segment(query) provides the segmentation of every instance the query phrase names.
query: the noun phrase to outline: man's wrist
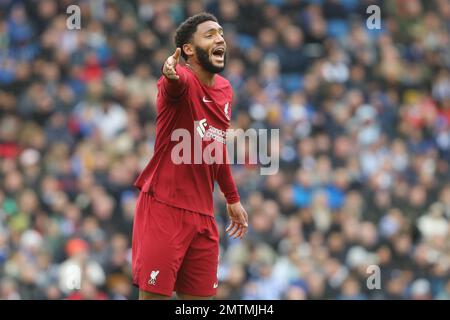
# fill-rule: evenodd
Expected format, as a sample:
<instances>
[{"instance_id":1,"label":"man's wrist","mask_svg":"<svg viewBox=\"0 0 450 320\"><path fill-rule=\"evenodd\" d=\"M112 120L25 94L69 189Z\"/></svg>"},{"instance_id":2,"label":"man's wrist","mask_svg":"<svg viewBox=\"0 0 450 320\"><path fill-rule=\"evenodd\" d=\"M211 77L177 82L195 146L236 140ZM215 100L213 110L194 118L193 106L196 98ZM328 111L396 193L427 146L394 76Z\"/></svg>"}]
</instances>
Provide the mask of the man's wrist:
<instances>
[{"instance_id":1,"label":"man's wrist","mask_svg":"<svg viewBox=\"0 0 450 320\"><path fill-rule=\"evenodd\" d=\"M240 202L240 198L239 196L236 198L232 198L226 199L226 201L228 205L232 205Z\"/></svg>"}]
</instances>

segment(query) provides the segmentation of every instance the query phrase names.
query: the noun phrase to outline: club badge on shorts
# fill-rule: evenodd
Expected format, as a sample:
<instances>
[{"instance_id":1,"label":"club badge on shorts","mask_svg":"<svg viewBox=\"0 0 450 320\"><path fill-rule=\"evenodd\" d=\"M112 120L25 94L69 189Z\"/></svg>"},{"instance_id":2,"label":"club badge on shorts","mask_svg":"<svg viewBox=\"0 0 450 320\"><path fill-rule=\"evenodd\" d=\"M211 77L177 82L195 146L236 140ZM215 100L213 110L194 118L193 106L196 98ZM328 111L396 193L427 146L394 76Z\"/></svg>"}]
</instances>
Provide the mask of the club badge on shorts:
<instances>
[{"instance_id":1,"label":"club badge on shorts","mask_svg":"<svg viewBox=\"0 0 450 320\"><path fill-rule=\"evenodd\" d=\"M160 271L158 270L154 271L152 271L150 275L150 280L149 278L148 284L152 285L156 285L156 280L158 279L156 279Z\"/></svg>"}]
</instances>

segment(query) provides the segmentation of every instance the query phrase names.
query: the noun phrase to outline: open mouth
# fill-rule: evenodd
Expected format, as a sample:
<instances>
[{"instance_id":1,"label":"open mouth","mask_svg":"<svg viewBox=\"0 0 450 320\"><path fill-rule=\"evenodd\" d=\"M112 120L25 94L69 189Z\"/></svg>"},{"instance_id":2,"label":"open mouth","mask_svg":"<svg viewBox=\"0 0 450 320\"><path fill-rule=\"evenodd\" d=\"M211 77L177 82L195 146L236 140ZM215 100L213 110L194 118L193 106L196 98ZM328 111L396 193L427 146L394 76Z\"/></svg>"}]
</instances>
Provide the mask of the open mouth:
<instances>
[{"instance_id":1,"label":"open mouth","mask_svg":"<svg viewBox=\"0 0 450 320\"><path fill-rule=\"evenodd\" d=\"M217 58L222 59L223 59L223 58L225 54L225 48L223 47L218 47L216 48L212 51L212 55Z\"/></svg>"}]
</instances>

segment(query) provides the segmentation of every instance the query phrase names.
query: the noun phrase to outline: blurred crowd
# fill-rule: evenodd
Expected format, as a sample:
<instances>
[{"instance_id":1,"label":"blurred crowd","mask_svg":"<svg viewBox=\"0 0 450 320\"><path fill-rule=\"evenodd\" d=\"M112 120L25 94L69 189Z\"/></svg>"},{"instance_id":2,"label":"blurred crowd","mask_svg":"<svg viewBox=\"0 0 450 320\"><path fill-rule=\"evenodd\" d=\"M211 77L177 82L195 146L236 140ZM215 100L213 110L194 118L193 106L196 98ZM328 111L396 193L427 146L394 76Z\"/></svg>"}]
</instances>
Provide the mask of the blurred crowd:
<instances>
[{"instance_id":1,"label":"blurred crowd","mask_svg":"<svg viewBox=\"0 0 450 320\"><path fill-rule=\"evenodd\" d=\"M157 81L163 61L173 52L173 32L184 19L203 10L215 14L223 26L228 47L227 65L224 75L234 87L232 128L280 128L280 143L271 151L280 156L280 170L274 175L262 176L256 165L233 165L233 172L244 205L249 214L250 230L244 241L230 240L223 231L228 223L223 196L215 190L216 216L221 233L218 299L450 299L450 0L222 0L218 1L126 0L0 0L0 299L137 299L137 289L131 285L131 232L137 192L131 185L152 155L155 135ZM67 30L66 8L73 3L81 7L81 30ZM374 4L381 8L381 29L368 29L366 7ZM379 266L379 282L367 280L374 273ZM82 274L81 282L77 282L78 271Z\"/></svg>"}]
</instances>

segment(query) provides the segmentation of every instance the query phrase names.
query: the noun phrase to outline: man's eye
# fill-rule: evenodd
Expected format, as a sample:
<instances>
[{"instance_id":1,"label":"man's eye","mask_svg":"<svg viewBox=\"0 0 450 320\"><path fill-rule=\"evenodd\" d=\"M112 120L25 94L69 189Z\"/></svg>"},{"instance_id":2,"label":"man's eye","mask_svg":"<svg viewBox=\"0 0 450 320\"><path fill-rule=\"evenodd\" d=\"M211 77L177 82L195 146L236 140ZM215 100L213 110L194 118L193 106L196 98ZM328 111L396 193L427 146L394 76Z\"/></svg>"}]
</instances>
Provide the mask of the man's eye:
<instances>
[{"instance_id":1,"label":"man's eye","mask_svg":"<svg viewBox=\"0 0 450 320\"><path fill-rule=\"evenodd\" d=\"M214 35L210 34L205 37L210 38Z\"/></svg>"}]
</instances>

